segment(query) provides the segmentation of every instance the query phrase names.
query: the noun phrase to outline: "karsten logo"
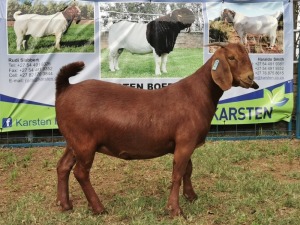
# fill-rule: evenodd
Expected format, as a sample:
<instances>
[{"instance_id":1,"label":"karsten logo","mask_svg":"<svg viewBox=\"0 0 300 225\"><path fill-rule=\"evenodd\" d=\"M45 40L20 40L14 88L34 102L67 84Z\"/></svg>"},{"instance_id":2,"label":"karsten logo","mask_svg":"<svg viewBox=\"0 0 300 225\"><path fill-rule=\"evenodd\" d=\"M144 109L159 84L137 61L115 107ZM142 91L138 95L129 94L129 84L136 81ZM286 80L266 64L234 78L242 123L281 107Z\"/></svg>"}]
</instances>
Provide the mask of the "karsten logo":
<instances>
[{"instance_id":1,"label":"karsten logo","mask_svg":"<svg viewBox=\"0 0 300 225\"><path fill-rule=\"evenodd\" d=\"M12 118L8 117L9 118L3 118L2 121L2 127L5 128L12 127Z\"/></svg>"}]
</instances>

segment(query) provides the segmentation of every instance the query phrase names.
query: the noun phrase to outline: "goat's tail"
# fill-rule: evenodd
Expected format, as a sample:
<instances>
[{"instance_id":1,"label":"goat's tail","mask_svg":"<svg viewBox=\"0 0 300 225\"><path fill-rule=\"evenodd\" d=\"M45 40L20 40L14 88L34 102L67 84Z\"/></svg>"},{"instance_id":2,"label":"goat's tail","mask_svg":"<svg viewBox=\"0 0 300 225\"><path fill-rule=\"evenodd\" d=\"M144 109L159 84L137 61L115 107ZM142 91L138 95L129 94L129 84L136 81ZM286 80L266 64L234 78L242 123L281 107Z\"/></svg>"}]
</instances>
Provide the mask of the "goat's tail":
<instances>
[{"instance_id":1,"label":"goat's tail","mask_svg":"<svg viewBox=\"0 0 300 225\"><path fill-rule=\"evenodd\" d=\"M57 97L70 85L69 80L70 77L75 76L81 71L83 70L84 66L84 62L80 61L76 62L74 62L64 66L61 68L56 78L56 97Z\"/></svg>"},{"instance_id":2,"label":"goat's tail","mask_svg":"<svg viewBox=\"0 0 300 225\"><path fill-rule=\"evenodd\" d=\"M22 13L21 11L17 11L13 14L13 18L16 20L18 16Z\"/></svg>"}]
</instances>

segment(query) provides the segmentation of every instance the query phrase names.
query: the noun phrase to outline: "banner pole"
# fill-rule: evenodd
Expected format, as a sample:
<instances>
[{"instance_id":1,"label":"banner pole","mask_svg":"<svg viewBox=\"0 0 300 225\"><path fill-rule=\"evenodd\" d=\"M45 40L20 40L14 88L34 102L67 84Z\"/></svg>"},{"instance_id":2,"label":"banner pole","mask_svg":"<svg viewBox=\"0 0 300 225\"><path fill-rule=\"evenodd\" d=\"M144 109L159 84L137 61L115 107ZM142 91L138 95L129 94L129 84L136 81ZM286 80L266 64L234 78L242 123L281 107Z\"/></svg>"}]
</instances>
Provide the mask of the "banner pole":
<instances>
[{"instance_id":1,"label":"banner pole","mask_svg":"<svg viewBox=\"0 0 300 225\"><path fill-rule=\"evenodd\" d=\"M299 97L300 89L300 85L299 87L300 79L299 75L300 73L300 57L298 57L298 61L297 76L297 100L296 105L297 103L296 110L296 138L299 139L300 139L300 95ZM299 46L299 53L300 51L300 44Z\"/></svg>"}]
</instances>

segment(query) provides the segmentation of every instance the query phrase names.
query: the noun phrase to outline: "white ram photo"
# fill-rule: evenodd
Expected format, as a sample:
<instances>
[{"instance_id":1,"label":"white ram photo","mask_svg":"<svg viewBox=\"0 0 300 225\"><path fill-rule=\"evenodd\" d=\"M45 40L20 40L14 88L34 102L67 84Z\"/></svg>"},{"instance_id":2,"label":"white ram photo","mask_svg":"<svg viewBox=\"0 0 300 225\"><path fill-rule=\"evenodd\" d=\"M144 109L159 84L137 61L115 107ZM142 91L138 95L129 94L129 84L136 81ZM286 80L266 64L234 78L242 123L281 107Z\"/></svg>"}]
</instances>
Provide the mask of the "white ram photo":
<instances>
[{"instance_id":1,"label":"white ram photo","mask_svg":"<svg viewBox=\"0 0 300 225\"><path fill-rule=\"evenodd\" d=\"M60 43L62 36L67 30L75 18L77 23L79 23L81 18L81 11L78 6L73 6L68 7L62 11L51 15L28 14L24 14L20 11L16 11L13 16L15 20L14 25L14 30L16 35L17 51L20 51L22 46L26 51L27 46L27 42L30 36L37 38L53 35L55 36L55 48L60 50Z\"/></svg>"},{"instance_id":2,"label":"white ram photo","mask_svg":"<svg viewBox=\"0 0 300 225\"><path fill-rule=\"evenodd\" d=\"M241 43L247 44L247 34L261 35L261 36L265 35L270 38L270 43L269 48L272 49L275 45L276 40L277 36L278 20L282 16L282 12L279 11L271 15L264 15L254 16L250 17L229 9L224 9L222 13L222 19L228 22L233 23L233 26L236 31L241 39Z\"/></svg>"}]
</instances>

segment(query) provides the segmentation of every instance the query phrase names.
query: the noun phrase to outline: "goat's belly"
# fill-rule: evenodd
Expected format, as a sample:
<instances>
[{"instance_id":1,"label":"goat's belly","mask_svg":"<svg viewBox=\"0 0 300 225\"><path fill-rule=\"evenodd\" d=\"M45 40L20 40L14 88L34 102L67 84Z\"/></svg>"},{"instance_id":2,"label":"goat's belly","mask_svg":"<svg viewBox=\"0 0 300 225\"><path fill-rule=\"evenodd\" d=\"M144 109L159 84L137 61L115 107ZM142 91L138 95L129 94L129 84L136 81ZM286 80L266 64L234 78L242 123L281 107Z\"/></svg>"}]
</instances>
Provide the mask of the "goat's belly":
<instances>
[{"instance_id":1,"label":"goat's belly","mask_svg":"<svg viewBox=\"0 0 300 225\"><path fill-rule=\"evenodd\" d=\"M127 42L126 45L125 49L126 49L132 53L133 54L147 54L152 52L153 51L152 48L148 42L143 41L139 40L141 41L133 42Z\"/></svg>"},{"instance_id":2,"label":"goat's belly","mask_svg":"<svg viewBox=\"0 0 300 225\"><path fill-rule=\"evenodd\" d=\"M120 22L112 25L112 27L110 28L108 41L111 48L124 48L130 52L136 54L145 54L150 53L152 52L152 48L150 44L148 42L146 37L146 33L147 25L143 23L135 23L126 21L122 21Z\"/></svg>"},{"instance_id":3,"label":"goat's belly","mask_svg":"<svg viewBox=\"0 0 300 225\"><path fill-rule=\"evenodd\" d=\"M170 141L167 145L159 147L150 146L149 148L148 146L142 147L143 146L128 148L130 147L105 146L106 145L102 146L101 147L98 151L98 152L115 157L127 160L128 160L149 159L159 157L174 152L174 147L175 145L171 142Z\"/></svg>"}]
</instances>

